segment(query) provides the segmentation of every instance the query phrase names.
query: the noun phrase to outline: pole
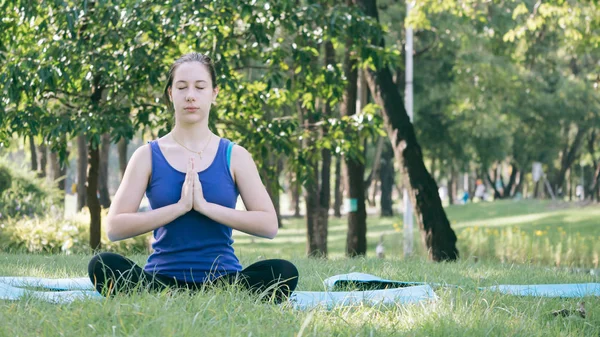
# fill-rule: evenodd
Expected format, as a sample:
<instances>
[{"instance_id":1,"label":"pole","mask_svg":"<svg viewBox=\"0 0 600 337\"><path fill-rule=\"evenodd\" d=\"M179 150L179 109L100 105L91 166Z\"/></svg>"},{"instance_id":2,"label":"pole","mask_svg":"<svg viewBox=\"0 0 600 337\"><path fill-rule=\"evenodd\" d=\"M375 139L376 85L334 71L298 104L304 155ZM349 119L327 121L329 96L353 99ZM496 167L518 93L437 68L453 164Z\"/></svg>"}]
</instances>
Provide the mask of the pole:
<instances>
[{"instance_id":1,"label":"pole","mask_svg":"<svg viewBox=\"0 0 600 337\"><path fill-rule=\"evenodd\" d=\"M413 31L411 26L406 26L406 33L405 60L405 107L411 123L413 122ZM407 257L411 255L413 251L413 243L414 239L413 230L413 211L407 187L408 186L404 186L403 194L404 210L404 214L403 218L404 224L404 256ZM408 17L413 6L412 0L408 0L407 3L407 17ZM404 174L408 174L406 171Z\"/></svg>"}]
</instances>

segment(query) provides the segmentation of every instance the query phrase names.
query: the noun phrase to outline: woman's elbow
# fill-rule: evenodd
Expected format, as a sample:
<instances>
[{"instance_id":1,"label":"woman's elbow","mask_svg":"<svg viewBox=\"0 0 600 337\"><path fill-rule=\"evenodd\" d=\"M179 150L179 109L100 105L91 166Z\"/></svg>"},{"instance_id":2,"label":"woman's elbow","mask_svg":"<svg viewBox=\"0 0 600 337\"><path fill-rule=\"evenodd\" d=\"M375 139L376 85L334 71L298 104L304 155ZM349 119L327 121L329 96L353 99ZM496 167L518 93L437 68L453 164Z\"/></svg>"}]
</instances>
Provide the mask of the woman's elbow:
<instances>
[{"instance_id":1,"label":"woman's elbow","mask_svg":"<svg viewBox=\"0 0 600 337\"><path fill-rule=\"evenodd\" d=\"M110 215L107 219L106 224L106 233L109 240L109 241L114 242L122 240L123 239L119 237L118 233L116 233L114 224L114 220Z\"/></svg>"},{"instance_id":2,"label":"woman's elbow","mask_svg":"<svg viewBox=\"0 0 600 337\"><path fill-rule=\"evenodd\" d=\"M274 239L278 232L278 228L276 226L275 229L271 230L267 233L265 237L269 239Z\"/></svg>"},{"instance_id":3,"label":"woman's elbow","mask_svg":"<svg viewBox=\"0 0 600 337\"><path fill-rule=\"evenodd\" d=\"M266 237L269 239L274 239L278 232L279 227L279 223L278 219L276 215L274 215L274 218L271 222L270 220L270 224L268 232L266 233Z\"/></svg>"}]
</instances>

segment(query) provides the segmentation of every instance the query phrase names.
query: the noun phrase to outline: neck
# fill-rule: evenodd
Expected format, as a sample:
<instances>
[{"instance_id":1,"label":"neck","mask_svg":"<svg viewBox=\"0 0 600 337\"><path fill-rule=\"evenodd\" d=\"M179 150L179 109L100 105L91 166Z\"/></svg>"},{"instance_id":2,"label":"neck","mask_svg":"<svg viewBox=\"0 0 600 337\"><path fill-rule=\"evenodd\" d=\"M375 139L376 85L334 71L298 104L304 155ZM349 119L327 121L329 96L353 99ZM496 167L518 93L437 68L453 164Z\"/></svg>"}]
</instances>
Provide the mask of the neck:
<instances>
[{"instance_id":1,"label":"neck","mask_svg":"<svg viewBox=\"0 0 600 337\"><path fill-rule=\"evenodd\" d=\"M208 127L208 125L191 125L189 126L176 124L171 132L171 136L175 138L177 142L182 144L190 149L192 149L200 151L210 138L212 133Z\"/></svg>"}]
</instances>

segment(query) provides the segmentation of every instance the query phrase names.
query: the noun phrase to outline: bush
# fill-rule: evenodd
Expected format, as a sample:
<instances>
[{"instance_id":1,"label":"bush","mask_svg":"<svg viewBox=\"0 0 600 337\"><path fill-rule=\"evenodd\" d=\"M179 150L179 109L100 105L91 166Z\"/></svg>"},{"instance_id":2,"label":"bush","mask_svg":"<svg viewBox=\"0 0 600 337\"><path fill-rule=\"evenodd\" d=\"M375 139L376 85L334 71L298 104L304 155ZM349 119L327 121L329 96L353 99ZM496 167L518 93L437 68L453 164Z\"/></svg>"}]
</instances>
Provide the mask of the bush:
<instances>
[{"instance_id":1,"label":"bush","mask_svg":"<svg viewBox=\"0 0 600 337\"><path fill-rule=\"evenodd\" d=\"M83 212L67 218L54 215L48 215L42 218L9 219L5 222L0 221L0 250L5 252L18 253L49 253L56 254L61 253L66 254L91 253L89 242L89 213ZM101 251L111 251L123 254L142 253L147 253L150 233L126 240L111 243L103 229L101 237ZM106 211L103 211L103 218L106 218Z\"/></svg>"},{"instance_id":2,"label":"bush","mask_svg":"<svg viewBox=\"0 0 600 337\"><path fill-rule=\"evenodd\" d=\"M54 183L49 182L44 178L38 178L34 172L16 168L5 159L0 158L0 219L11 217L17 218L38 216L53 213L62 214L64 207L64 192L57 188Z\"/></svg>"},{"instance_id":3,"label":"bush","mask_svg":"<svg viewBox=\"0 0 600 337\"><path fill-rule=\"evenodd\" d=\"M8 169L9 168L3 167L5 166L0 166L0 194L1 194L6 190L11 187L12 183L11 175Z\"/></svg>"}]
</instances>

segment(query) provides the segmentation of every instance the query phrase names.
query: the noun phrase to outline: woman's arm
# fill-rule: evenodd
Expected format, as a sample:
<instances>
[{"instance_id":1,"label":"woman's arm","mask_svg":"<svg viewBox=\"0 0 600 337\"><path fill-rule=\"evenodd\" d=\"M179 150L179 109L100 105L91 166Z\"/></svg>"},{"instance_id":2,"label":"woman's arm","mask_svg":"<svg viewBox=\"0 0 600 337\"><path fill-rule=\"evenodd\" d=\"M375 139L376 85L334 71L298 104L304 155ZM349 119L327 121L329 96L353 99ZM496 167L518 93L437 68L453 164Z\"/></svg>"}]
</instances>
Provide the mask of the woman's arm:
<instances>
[{"instance_id":1,"label":"woman's arm","mask_svg":"<svg viewBox=\"0 0 600 337\"><path fill-rule=\"evenodd\" d=\"M139 206L146 189L151 173L152 162L150 145L144 145L136 150L132 156L128 164L122 181L118 189L109 211L107 219L107 234L110 241L117 241L129 238L146 233L162 226L174 220L187 212L192 207L187 208L185 204L181 202L146 212L138 212ZM189 179L192 183L190 190L193 188L193 180Z\"/></svg>"},{"instance_id":2,"label":"woman's arm","mask_svg":"<svg viewBox=\"0 0 600 337\"><path fill-rule=\"evenodd\" d=\"M274 238L278 230L278 223L276 213L272 202L260 178L256 165L248 151L240 146L234 145L231 155L231 167L234 174L236 184L247 210L241 211L229 208L216 204L207 202L203 196L201 186L197 176L196 177L196 183L194 192L195 204L194 209L205 215L215 221L232 228L249 234L270 239Z\"/></svg>"}]
</instances>

